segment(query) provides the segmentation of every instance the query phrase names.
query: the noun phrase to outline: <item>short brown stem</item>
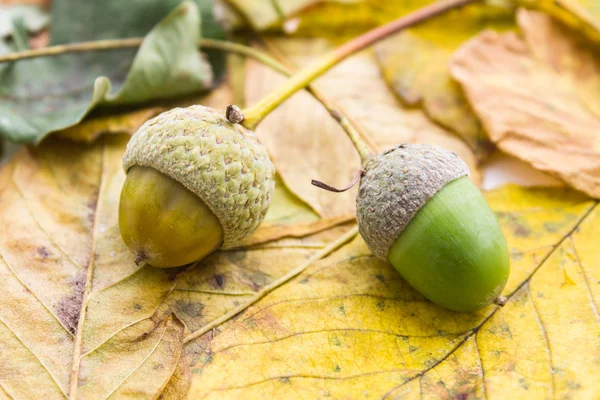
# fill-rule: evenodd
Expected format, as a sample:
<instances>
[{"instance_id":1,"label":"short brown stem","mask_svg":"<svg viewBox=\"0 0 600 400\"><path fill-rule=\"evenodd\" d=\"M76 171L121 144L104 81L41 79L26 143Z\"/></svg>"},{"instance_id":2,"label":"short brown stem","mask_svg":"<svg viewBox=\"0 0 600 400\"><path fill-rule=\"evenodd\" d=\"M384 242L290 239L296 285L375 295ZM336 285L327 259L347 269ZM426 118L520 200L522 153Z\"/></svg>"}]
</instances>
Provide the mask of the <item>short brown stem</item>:
<instances>
[{"instance_id":1,"label":"short brown stem","mask_svg":"<svg viewBox=\"0 0 600 400\"><path fill-rule=\"evenodd\" d=\"M135 261L134 259L135 264L139 266L141 262L145 261L147 258L146 254L143 252L136 252Z\"/></svg>"},{"instance_id":2,"label":"short brown stem","mask_svg":"<svg viewBox=\"0 0 600 400\"><path fill-rule=\"evenodd\" d=\"M229 105L226 110L226 117L231 123L238 124L242 123L244 120L244 115L243 115L241 110L238 106L234 105Z\"/></svg>"},{"instance_id":3,"label":"short brown stem","mask_svg":"<svg viewBox=\"0 0 600 400\"><path fill-rule=\"evenodd\" d=\"M494 300L494 304L495 304L502 307L506 304L507 300L508 299L504 296L500 296Z\"/></svg>"},{"instance_id":4,"label":"short brown stem","mask_svg":"<svg viewBox=\"0 0 600 400\"><path fill-rule=\"evenodd\" d=\"M317 180L311 180L311 184L325 190L338 193L344 192L352 188L359 180L362 176L364 172L363 170L359 170L349 185L341 189L336 188L330 185L329 185Z\"/></svg>"}]
</instances>

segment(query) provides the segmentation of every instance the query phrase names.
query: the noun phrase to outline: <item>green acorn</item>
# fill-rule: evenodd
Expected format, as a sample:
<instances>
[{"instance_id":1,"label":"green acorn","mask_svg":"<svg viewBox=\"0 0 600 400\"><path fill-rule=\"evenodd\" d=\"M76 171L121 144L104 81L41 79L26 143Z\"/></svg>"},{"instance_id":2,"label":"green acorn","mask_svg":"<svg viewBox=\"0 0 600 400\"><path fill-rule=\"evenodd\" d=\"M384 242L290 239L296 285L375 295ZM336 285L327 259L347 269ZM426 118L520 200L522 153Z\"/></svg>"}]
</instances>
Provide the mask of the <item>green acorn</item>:
<instances>
[{"instance_id":1,"label":"green acorn","mask_svg":"<svg viewBox=\"0 0 600 400\"><path fill-rule=\"evenodd\" d=\"M488 305L498 298L506 283L509 275L509 258L506 242L497 220L478 188L468 178L469 170L466 164L454 153L432 146L420 144L404 144L373 157L366 163L357 198L357 218L359 231L369 247L377 257L390 262L408 283L430 300L451 310L467 312L476 310Z\"/></svg>"},{"instance_id":2,"label":"green acorn","mask_svg":"<svg viewBox=\"0 0 600 400\"><path fill-rule=\"evenodd\" d=\"M119 209L119 226L125 244L134 252L136 263L144 261L155 267L175 267L197 261L216 249L237 247L259 226L267 211L274 187L274 167L265 148L258 141L254 133L238 124L233 124L216 110L202 106L193 106L186 108L175 108L147 121L133 136L127 146L123 161L127 177L121 193Z\"/></svg>"}]
</instances>

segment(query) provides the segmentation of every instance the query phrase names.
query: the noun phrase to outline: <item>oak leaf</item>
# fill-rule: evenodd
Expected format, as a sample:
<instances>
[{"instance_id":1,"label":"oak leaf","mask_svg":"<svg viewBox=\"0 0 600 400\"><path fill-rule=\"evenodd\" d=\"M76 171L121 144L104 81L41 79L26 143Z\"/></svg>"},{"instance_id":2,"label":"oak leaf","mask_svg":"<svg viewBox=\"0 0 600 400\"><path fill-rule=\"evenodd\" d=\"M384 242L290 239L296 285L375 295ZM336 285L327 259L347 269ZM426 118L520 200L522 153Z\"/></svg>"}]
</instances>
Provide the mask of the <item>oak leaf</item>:
<instances>
[{"instance_id":1,"label":"oak leaf","mask_svg":"<svg viewBox=\"0 0 600 400\"><path fill-rule=\"evenodd\" d=\"M455 55L451 69L453 76L460 82L473 108L485 127L491 140L502 150L526 161L536 168L549 173L577 189L595 198L600 197L600 96L600 59L595 48L549 17L536 12L521 10L518 20L525 38L521 38L512 33L500 34L488 31L473 39L463 46Z\"/></svg>"}]
</instances>

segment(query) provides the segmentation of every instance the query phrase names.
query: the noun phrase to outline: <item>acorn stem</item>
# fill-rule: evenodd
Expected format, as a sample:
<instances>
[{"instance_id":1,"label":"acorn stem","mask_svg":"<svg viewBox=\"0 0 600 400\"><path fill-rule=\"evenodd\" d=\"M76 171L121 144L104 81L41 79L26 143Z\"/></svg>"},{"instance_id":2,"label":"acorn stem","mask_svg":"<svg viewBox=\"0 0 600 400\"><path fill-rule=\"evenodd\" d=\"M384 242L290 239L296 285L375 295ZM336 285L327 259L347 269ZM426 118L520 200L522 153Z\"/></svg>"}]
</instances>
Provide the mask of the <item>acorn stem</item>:
<instances>
[{"instance_id":1,"label":"acorn stem","mask_svg":"<svg viewBox=\"0 0 600 400\"><path fill-rule=\"evenodd\" d=\"M364 172L361 168L355 175L353 179L346 187L339 189L327 184L317 180L311 180L311 184L315 186L328 191L337 193L341 193L346 191L352 188L360 179L363 176Z\"/></svg>"},{"instance_id":2,"label":"acorn stem","mask_svg":"<svg viewBox=\"0 0 600 400\"><path fill-rule=\"evenodd\" d=\"M306 87L314 80L348 57L385 38L406 28L419 24L445 12L481 0L442 0L421 8L416 11L367 32L349 41L318 60L312 65L295 74L286 84L277 88L257 103L243 111L245 118L242 124L251 131L272 111L296 92Z\"/></svg>"},{"instance_id":3,"label":"acorn stem","mask_svg":"<svg viewBox=\"0 0 600 400\"><path fill-rule=\"evenodd\" d=\"M141 262L145 261L147 258L146 254L142 252L136 252L134 261L136 265L138 265L139 266Z\"/></svg>"},{"instance_id":4,"label":"acorn stem","mask_svg":"<svg viewBox=\"0 0 600 400\"><path fill-rule=\"evenodd\" d=\"M506 304L507 300L507 297L503 296L500 296L494 300L493 303L501 307L502 307Z\"/></svg>"}]
</instances>

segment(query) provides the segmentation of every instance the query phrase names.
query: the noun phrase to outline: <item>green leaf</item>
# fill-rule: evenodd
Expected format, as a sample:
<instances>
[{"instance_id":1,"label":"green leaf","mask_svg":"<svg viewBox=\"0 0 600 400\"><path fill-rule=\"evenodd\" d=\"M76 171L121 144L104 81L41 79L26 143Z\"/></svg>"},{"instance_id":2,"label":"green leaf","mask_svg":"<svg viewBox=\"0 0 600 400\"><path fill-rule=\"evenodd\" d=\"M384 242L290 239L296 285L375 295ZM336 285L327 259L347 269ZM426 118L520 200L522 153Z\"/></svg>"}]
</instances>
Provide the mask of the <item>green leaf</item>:
<instances>
[{"instance_id":1,"label":"green leaf","mask_svg":"<svg viewBox=\"0 0 600 400\"><path fill-rule=\"evenodd\" d=\"M201 22L196 2L176 0L85 2L72 2L65 0L58 0L54 2L51 45L71 42L140 36L150 31L139 50L127 49L63 55L51 58L35 59L0 66L0 135L17 142L38 142L49 133L75 125L97 106L134 104L160 98L171 97L207 89L212 83L213 74L209 65L197 50ZM212 33L219 37L219 31L212 25ZM200 0L204 7L212 1Z\"/></svg>"}]
</instances>

